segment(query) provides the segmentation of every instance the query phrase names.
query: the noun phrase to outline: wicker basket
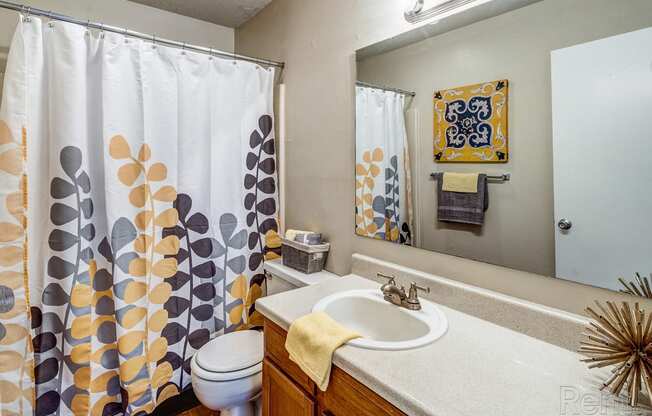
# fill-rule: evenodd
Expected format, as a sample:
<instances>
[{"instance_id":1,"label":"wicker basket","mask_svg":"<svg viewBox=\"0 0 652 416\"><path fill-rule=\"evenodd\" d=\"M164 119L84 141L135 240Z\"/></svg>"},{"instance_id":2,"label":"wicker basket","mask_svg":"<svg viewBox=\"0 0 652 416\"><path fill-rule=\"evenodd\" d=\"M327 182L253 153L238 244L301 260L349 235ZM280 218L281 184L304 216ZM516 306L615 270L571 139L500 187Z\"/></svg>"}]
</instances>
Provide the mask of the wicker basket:
<instances>
[{"instance_id":1,"label":"wicker basket","mask_svg":"<svg viewBox=\"0 0 652 416\"><path fill-rule=\"evenodd\" d=\"M282 254L283 264L287 266L307 274L315 273L321 271L325 265L330 247L328 243L316 245L309 245L294 241L282 239Z\"/></svg>"}]
</instances>

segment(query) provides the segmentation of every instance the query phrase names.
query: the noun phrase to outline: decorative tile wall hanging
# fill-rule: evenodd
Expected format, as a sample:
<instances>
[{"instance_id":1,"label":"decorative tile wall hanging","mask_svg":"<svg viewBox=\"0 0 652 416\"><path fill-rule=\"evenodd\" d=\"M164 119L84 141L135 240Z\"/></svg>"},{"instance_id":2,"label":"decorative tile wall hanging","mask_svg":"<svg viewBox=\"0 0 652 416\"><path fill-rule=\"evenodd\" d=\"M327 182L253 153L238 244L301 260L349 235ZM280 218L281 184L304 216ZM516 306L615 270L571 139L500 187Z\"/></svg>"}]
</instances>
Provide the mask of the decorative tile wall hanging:
<instances>
[{"instance_id":1,"label":"decorative tile wall hanging","mask_svg":"<svg viewBox=\"0 0 652 416\"><path fill-rule=\"evenodd\" d=\"M434 92L434 161L439 162L471 162L494 163L508 162L508 80L494 81Z\"/></svg>"}]
</instances>

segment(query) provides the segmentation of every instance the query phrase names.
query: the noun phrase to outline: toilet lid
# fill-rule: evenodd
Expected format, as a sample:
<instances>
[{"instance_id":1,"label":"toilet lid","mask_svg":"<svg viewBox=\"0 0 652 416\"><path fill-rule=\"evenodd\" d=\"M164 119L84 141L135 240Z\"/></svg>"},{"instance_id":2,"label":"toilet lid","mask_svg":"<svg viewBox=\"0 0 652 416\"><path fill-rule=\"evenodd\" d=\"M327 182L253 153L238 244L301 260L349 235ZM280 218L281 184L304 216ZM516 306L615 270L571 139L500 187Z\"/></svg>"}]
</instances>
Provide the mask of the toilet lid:
<instances>
[{"instance_id":1,"label":"toilet lid","mask_svg":"<svg viewBox=\"0 0 652 416\"><path fill-rule=\"evenodd\" d=\"M263 336L261 332L253 330L244 330L230 333L217 337L205 344L196 354L196 360L198 365L206 371L224 373L237 371L251 367L261 363L264 355L264 347Z\"/></svg>"}]
</instances>

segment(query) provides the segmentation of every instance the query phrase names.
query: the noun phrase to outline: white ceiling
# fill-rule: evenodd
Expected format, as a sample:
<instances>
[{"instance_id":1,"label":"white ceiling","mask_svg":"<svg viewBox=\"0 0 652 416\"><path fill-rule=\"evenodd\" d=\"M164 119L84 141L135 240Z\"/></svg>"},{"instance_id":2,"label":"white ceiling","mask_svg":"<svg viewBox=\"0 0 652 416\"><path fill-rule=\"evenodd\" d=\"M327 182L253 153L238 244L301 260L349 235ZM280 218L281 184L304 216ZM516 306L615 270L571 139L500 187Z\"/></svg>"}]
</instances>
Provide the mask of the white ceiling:
<instances>
[{"instance_id":1,"label":"white ceiling","mask_svg":"<svg viewBox=\"0 0 652 416\"><path fill-rule=\"evenodd\" d=\"M130 0L130 1L154 7L175 13L218 24L224 26L237 28L251 18L273 0Z\"/></svg>"}]
</instances>

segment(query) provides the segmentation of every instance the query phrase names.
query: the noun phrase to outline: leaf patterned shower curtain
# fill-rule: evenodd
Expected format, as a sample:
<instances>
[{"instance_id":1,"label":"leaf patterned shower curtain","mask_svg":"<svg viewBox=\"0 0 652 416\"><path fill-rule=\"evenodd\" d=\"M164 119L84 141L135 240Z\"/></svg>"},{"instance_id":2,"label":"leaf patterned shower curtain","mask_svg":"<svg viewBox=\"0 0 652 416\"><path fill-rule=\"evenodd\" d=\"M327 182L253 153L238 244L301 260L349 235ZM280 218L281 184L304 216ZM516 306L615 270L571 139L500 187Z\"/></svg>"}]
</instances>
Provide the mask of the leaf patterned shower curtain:
<instances>
[{"instance_id":1,"label":"leaf patterned shower curtain","mask_svg":"<svg viewBox=\"0 0 652 416\"><path fill-rule=\"evenodd\" d=\"M403 94L369 87L356 86L356 195L355 199L356 221L356 234L363 236L404 244L412 245L411 180L408 146L405 122L405 98Z\"/></svg>"},{"instance_id":2,"label":"leaf patterned shower curtain","mask_svg":"<svg viewBox=\"0 0 652 416\"><path fill-rule=\"evenodd\" d=\"M279 245L276 216L277 204L272 108L274 72L252 64L208 57L117 35L89 33L82 26L32 19L19 22L11 47L0 116L0 414L81 415L147 414L162 402L190 385L190 357L213 335L261 324L253 305L263 290L262 259L277 256Z\"/></svg>"}]
</instances>

